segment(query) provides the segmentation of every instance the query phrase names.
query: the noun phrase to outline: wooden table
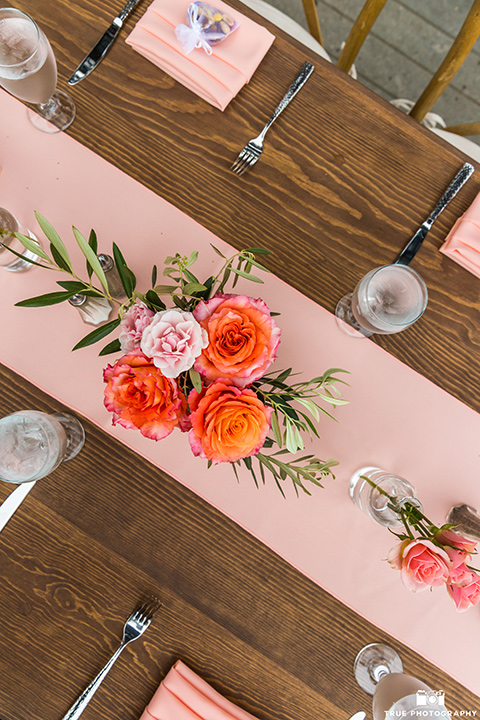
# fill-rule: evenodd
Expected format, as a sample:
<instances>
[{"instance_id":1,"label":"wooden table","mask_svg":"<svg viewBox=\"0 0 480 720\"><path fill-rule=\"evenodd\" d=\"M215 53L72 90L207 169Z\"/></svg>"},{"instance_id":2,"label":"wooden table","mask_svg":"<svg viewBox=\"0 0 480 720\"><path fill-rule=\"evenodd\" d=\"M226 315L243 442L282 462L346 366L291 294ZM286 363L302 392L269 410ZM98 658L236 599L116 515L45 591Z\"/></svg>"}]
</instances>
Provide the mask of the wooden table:
<instances>
[{"instance_id":1,"label":"wooden table","mask_svg":"<svg viewBox=\"0 0 480 720\"><path fill-rule=\"evenodd\" d=\"M352 660L366 642L387 640L400 651L407 671L448 692L451 707L459 711L479 708L476 696L344 606L198 497L85 420L88 442L80 455L39 484L0 536L2 583L0 590L0 720L60 718L106 660L120 638L122 623L144 594L157 593L165 606L142 640L129 647L86 711L84 717L137 718L171 664L180 657L228 697L262 719L303 720L327 716L341 720L360 708L369 709L369 700L352 679ZM252 80L222 115L141 58L119 40L97 71L72 91L79 114L69 133L237 247L260 244L276 251L271 264L277 274L330 310L370 267L391 262L439 197L465 158L342 74L275 30L279 37ZM440 218L413 264L426 280L431 299L426 314L409 332L374 340L476 410L480 407L478 393L480 360L478 281L437 252L454 219L467 207L480 187L479 172ZM62 84L119 8L113 3L22 0L18 5L36 18L54 45ZM256 133L305 59L314 60L317 70L269 137L264 156L254 171L240 179L227 169L241 146ZM0 378L0 415L28 406L48 411L60 409L58 403L5 368ZM0 500L9 492L3 484ZM139 12L126 25L131 29Z\"/></svg>"}]
</instances>

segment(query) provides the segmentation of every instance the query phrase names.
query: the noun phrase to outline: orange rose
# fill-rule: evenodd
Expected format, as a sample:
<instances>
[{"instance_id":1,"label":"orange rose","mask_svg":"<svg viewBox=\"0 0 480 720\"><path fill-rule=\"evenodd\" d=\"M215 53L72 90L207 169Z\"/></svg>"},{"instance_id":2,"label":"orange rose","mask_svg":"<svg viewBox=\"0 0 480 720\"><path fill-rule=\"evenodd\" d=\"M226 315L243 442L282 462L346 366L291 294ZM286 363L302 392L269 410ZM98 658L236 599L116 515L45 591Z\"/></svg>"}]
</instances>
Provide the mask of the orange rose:
<instances>
[{"instance_id":1,"label":"orange rose","mask_svg":"<svg viewBox=\"0 0 480 720\"><path fill-rule=\"evenodd\" d=\"M252 389L240 389L228 380L218 380L199 393L193 389L189 395L190 417L192 428L189 434L189 439L193 454L210 460L215 464L223 462L232 462L256 454L264 444L270 425L271 408L265 406Z\"/></svg>"},{"instance_id":2,"label":"orange rose","mask_svg":"<svg viewBox=\"0 0 480 720\"><path fill-rule=\"evenodd\" d=\"M195 363L195 369L211 381L226 377L239 387L245 387L264 375L267 369L274 359L280 340L281 331L271 317L268 306L261 300L243 296L218 294L207 302L201 301L194 310L194 317L207 332L209 343Z\"/></svg>"},{"instance_id":3,"label":"orange rose","mask_svg":"<svg viewBox=\"0 0 480 720\"><path fill-rule=\"evenodd\" d=\"M142 353L138 350L124 356L104 370L104 379L107 384L104 394L104 402L106 409L113 413L113 424L119 424L128 429L137 428L146 437L156 440L162 439L171 433L186 410L186 400L174 381L164 377L159 369Z\"/></svg>"}]
</instances>

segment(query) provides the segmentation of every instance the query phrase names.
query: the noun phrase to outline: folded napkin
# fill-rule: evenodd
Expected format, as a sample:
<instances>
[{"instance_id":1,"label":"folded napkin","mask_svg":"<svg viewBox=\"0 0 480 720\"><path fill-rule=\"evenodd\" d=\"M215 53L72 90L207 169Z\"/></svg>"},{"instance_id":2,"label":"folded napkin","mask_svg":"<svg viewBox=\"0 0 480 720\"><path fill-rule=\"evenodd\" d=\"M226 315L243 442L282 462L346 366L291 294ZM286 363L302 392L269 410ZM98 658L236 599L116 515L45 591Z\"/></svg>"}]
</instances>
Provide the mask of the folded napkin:
<instances>
[{"instance_id":1,"label":"folded napkin","mask_svg":"<svg viewBox=\"0 0 480 720\"><path fill-rule=\"evenodd\" d=\"M154 0L125 41L133 48L195 93L219 109L223 111L230 101L250 79L274 40L274 36L264 28L219 0L212 0L211 4L220 11L227 14L239 23L239 27L222 42L212 47L213 54L209 55L201 48L196 49L186 55L175 34L175 26L186 23L186 13L189 3L181 0Z\"/></svg>"},{"instance_id":2,"label":"folded napkin","mask_svg":"<svg viewBox=\"0 0 480 720\"><path fill-rule=\"evenodd\" d=\"M446 239L440 251L469 271L480 278L480 192L469 208L456 222Z\"/></svg>"},{"instance_id":3,"label":"folded napkin","mask_svg":"<svg viewBox=\"0 0 480 720\"><path fill-rule=\"evenodd\" d=\"M181 661L177 661L167 674L139 720L256 720L252 715L232 703L216 691Z\"/></svg>"}]
</instances>

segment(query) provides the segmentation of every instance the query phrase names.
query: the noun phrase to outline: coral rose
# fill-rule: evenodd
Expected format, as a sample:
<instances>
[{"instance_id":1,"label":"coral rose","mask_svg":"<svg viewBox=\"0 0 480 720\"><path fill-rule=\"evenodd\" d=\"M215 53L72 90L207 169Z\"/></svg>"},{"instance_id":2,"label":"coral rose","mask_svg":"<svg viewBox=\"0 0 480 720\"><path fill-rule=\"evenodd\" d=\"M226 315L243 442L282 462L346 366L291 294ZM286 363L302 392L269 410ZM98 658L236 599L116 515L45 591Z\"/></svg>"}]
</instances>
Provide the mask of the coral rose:
<instances>
[{"instance_id":1,"label":"coral rose","mask_svg":"<svg viewBox=\"0 0 480 720\"><path fill-rule=\"evenodd\" d=\"M137 428L146 437L156 440L160 440L169 435L179 422L186 409L186 400L174 381L164 377L159 369L153 365L151 360L137 350L117 360L114 365L108 365L104 372L104 379L107 384L104 393L104 402L106 409L113 413L113 424L119 424L128 429Z\"/></svg>"},{"instance_id":2,"label":"coral rose","mask_svg":"<svg viewBox=\"0 0 480 720\"><path fill-rule=\"evenodd\" d=\"M263 376L275 357L280 340L281 331L271 317L268 306L261 300L238 295L218 294L207 302L201 301L194 310L194 315L208 334L209 344L195 363L195 369L211 381L221 378L228 378L237 386L244 387Z\"/></svg>"},{"instance_id":3,"label":"coral rose","mask_svg":"<svg viewBox=\"0 0 480 720\"><path fill-rule=\"evenodd\" d=\"M209 459L212 463L231 462L256 454L264 443L270 427L270 418L272 409L265 406L252 389L240 389L228 380L218 380L199 393L195 390L191 391L188 399L191 412L190 418L192 427L188 437L194 455Z\"/></svg>"},{"instance_id":4,"label":"coral rose","mask_svg":"<svg viewBox=\"0 0 480 720\"><path fill-rule=\"evenodd\" d=\"M455 585L447 584L447 590L454 601L458 611L463 611L476 604L480 601L480 576L477 574L472 572L472 581L466 585Z\"/></svg>"},{"instance_id":5,"label":"coral rose","mask_svg":"<svg viewBox=\"0 0 480 720\"><path fill-rule=\"evenodd\" d=\"M141 341L141 350L148 357L152 358L154 363L162 372L165 377L174 378L192 367L196 359L208 344L207 334L194 317L192 313L173 309L157 312L153 319L144 330Z\"/></svg>"},{"instance_id":6,"label":"coral rose","mask_svg":"<svg viewBox=\"0 0 480 720\"><path fill-rule=\"evenodd\" d=\"M425 590L430 587L443 585L448 579L451 564L447 553L441 548L435 545L432 541L424 539L418 540L406 540L391 549L388 559L393 568L401 570L401 580L407 588L415 592Z\"/></svg>"},{"instance_id":7,"label":"coral rose","mask_svg":"<svg viewBox=\"0 0 480 720\"><path fill-rule=\"evenodd\" d=\"M119 336L120 346L123 353L129 353L139 347L143 331L150 322L155 313L149 309L143 302L137 302L128 309L122 319L120 325L120 332Z\"/></svg>"}]
</instances>

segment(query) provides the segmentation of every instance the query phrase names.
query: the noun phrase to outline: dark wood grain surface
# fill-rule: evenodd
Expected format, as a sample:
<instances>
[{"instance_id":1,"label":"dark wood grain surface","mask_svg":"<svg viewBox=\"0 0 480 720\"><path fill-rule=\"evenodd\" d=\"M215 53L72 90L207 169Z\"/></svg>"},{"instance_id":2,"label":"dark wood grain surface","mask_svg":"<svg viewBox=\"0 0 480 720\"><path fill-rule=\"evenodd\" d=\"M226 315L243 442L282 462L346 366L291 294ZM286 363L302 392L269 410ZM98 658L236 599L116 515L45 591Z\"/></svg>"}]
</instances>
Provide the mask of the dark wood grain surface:
<instances>
[{"instance_id":1,"label":"dark wood grain surface","mask_svg":"<svg viewBox=\"0 0 480 720\"><path fill-rule=\"evenodd\" d=\"M383 639L401 651L406 670L447 691L452 709L476 710L480 699L337 601L195 495L85 420L88 442L80 455L37 485L0 536L1 585L0 590L0 720L60 718L105 662L121 636L122 623L145 592L160 595L165 607L142 640L129 647L84 714L84 718L137 718L171 664L179 657L232 700L264 720L303 720L327 717L342 720L358 709L369 709L369 702L351 676L354 656L365 643ZM372 267L391 262L435 203L465 158L296 43L279 37L249 84L221 114L130 50L122 41L142 12L139 8L98 70L71 91L79 114L69 133L235 246L262 245L276 251L271 266L277 274L328 309ZM464 211L480 188L479 172L439 219L413 265L426 279L431 301L423 319L406 332L374 341L472 407L479 410L479 281L439 254L438 249L455 218ZM115 3L22 0L17 5L34 16L49 36L58 59L61 86L119 9ZM227 169L240 148L257 133L306 58L315 61L316 72L269 134L264 155L252 173L238 179ZM57 411L59 404L4 368L0 378L0 416L26 406ZM1 483L0 501L10 489Z\"/></svg>"}]
</instances>

